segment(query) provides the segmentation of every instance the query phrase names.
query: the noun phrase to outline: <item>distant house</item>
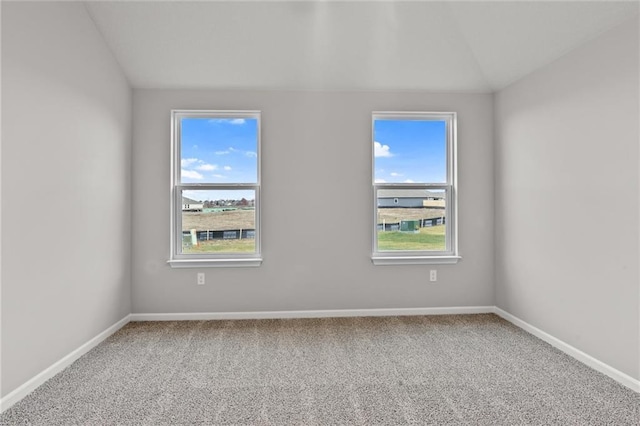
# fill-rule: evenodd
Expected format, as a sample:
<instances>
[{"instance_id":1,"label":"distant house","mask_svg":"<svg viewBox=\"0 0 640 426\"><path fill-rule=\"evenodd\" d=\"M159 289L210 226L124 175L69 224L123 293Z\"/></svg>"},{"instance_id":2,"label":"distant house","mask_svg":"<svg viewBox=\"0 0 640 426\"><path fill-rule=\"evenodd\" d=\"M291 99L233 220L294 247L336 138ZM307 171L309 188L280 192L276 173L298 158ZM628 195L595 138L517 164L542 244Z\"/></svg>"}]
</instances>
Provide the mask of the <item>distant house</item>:
<instances>
[{"instance_id":1,"label":"distant house","mask_svg":"<svg viewBox=\"0 0 640 426\"><path fill-rule=\"evenodd\" d=\"M203 210L203 203L199 201L192 200L188 198L184 197L182 197L182 211L185 212L202 212Z\"/></svg>"},{"instance_id":2,"label":"distant house","mask_svg":"<svg viewBox=\"0 0 640 426\"><path fill-rule=\"evenodd\" d=\"M444 208L444 192L438 192L426 190L403 190L387 189L387 190L378 190L378 207L387 208L408 208L439 207L441 203Z\"/></svg>"}]
</instances>

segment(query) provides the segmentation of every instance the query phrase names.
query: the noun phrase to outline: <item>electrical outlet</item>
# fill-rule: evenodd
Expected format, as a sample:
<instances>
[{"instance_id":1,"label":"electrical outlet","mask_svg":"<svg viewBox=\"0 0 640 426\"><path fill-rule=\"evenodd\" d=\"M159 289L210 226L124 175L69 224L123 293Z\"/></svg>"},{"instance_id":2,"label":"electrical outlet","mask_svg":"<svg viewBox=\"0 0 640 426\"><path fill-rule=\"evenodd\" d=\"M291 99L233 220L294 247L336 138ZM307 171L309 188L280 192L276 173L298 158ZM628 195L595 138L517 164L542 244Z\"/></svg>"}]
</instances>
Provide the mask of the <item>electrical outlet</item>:
<instances>
[{"instance_id":1,"label":"electrical outlet","mask_svg":"<svg viewBox=\"0 0 640 426\"><path fill-rule=\"evenodd\" d=\"M430 270L430 281L432 282L436 282L437 280L437 270Z\"/></svg>"},{"instance_id":2,"label":"electrical outlet","mask_svg":"<svg viewBox=\"0 0 640 426\"><path fill-rule=\"evenodd\" d=\"M200 285L204 285L205 283L205 273L198 273L197 276L197 284Z\"/></svg>"}]
</instances>

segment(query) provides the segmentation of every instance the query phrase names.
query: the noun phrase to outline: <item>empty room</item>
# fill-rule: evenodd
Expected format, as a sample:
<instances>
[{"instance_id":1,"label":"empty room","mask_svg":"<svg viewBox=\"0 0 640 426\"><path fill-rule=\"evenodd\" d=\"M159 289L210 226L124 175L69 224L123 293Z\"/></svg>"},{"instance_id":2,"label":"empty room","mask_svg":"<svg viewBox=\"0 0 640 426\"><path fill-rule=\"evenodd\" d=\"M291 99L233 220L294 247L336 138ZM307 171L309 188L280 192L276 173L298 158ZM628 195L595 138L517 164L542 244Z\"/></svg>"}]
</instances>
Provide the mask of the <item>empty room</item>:
<instances>
[{"instance_id":1,"label":"empty room","mask_svg":"<svg viewBox=\"0 0 640 426\"><path fill-rule=\"evenodd\" d=\"M1 1L1 246L0 425L404 425L640 425L640 2L627 1Z\"/></svg>"}]
</instances>

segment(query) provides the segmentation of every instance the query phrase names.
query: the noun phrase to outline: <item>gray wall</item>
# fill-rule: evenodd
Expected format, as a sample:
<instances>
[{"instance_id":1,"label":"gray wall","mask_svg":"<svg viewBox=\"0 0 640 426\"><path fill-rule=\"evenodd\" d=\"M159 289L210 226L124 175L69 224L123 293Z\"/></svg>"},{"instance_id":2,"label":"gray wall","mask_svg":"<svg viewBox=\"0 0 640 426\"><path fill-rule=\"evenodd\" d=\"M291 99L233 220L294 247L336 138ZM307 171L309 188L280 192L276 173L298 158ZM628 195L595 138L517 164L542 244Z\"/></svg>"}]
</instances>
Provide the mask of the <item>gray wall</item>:
<instances>
[{"instance_id":1,"label":"gray wall","mask_svg":"<svg viewBox=\"0 0 640 426\"><path fill-rule=\"evenodd\" d=\"M35 4L2 2L2 360L2 397L130 313L130 223L131 89L81 3Z\"/></svg>"},{"instance_id":2,"label":"gray wall","mask_svg":"<svg viewBox=\"0 0 640 426\"><path fill-rule=\"evenodd\" d=\"M496 294L499 307L627 374L639 379L639 278L638 221L639 217L638 170L639 111L638 24L636 18L579 48L552 64L496 94Z\"/></svg>"},{"instance_id":3,"label":"gray wall","mask_svg":"<svg viewBox=\"0 0 640 426\"><path fill-rule=\"evenodd\" d=\"M391 92L367 92L152 90L134 90L133 215L133 313L209 312L234 312L288 310L473 306L494 304L493 213L493 123L492 96L488 94L431 94ZM206 269L207 285L196 286L196 270L172 269L166 264L169 254L170 113L170 109L256 109L262 111L262 199L263 265L258 268ZM459 151L460 251L464 259L458 265L373 266L370 259L373 221L373 197L371 185L371 112L377 110L457 111L459 124ZM428 272L432 267L439 270L437 283L429 283ZM344 226L349 228L340 239L326 229L336 229Z\"/></svg>"}]
</instances>

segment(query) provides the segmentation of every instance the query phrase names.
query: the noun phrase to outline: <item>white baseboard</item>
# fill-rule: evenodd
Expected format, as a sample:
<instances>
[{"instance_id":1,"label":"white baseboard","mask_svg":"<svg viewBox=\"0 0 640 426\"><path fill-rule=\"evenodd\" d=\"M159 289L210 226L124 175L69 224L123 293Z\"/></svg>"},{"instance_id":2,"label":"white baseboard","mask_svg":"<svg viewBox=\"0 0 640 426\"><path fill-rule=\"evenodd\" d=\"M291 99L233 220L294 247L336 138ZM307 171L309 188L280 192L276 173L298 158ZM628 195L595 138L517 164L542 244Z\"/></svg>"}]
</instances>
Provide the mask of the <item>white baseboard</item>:
<instances>
[{"instance_id":1,"label":"white baseboard","mask_svg":"<svg viewBox=\"0 0 640 426\"><path fill-rule=\"evenodd\" d=\"M35 376L8 394L0 400L0 413L11 407L48 380L63 370L121 328L125 325L130 322L130 315L128 315L105 330L81 346Z\"/></svg>"},{"instance_id":2,"label":"white baseboard","mask_svg":"<svg viewBox=\"0 0 640 426\"><path fill-rule=\"evenodd\" d=\"M471 307L437 307L431 308L361 309L327 310L281 311L232 312L170 313L145 313L131 314L130 321L169 321L192 320L228 320L251 319L279 319L302 318L349 317L401 316L470 314L493 313L495 308L491 306L473 306Z\"/></svg>"},{"instance_id":3,"label":"white baseboard","mask_svg":"<svg viewBox=\"0 0 640 426\"><path fill-rule=\"evenodd\" d=\"M561 340L535 327L530 324L495 306L494 313L524 330L546 342L565 353L593 369L606 375L636 392L640 393L640 380L637 380L630 376L589 355Z\"/></svg>"}]
</instances>

